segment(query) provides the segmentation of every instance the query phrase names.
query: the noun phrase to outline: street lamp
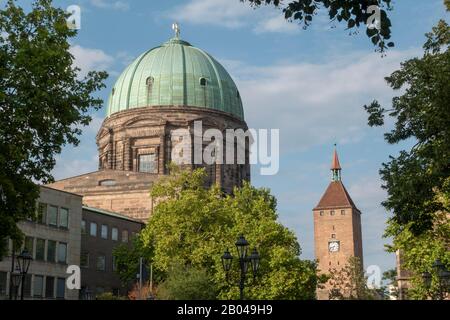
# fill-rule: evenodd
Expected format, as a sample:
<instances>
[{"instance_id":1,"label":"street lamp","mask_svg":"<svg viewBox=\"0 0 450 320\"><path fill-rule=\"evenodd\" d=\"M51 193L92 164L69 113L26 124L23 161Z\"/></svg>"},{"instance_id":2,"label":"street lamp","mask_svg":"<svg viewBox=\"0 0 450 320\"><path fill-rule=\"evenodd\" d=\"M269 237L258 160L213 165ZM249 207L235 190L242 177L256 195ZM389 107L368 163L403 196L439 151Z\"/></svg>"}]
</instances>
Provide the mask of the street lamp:
<instances>
[{"instance_id":1,"label":"street lamp","mask_svg":"<svg viewBox=\"0 0 450 320\"><path fill-rule=\"evenodd\" d=\"M18 257L17 255L17 260L18 268L22 277L21 296L21 300L25 299L24 298L24 292L26 273L27 275L31 262L33 259L29 252L25 249L24 249Z\"/></svg>"},{"instance_id":2,"label":"street lamp","mask_svg":"<svg viewBox=\"0 0 450 320\"><path fill-rule=\"evenodd\" d=\"M244 294L245 280L249 265L251 266L253 274L255 280L259 266L260 258L258 251L254 248L250 256L248 256L248 250L249 244L245 237L241 234L235 244L237 250L239 262L240 270L240 279L239 283L240 295L240 299L243 300L244 298ZM228 274L231 269L232 261L233 257L227 248L226 250L221 258L223 267L228 279Z\"/></svg>"},{"instance_id":3,"label":"street lamp","mask_svg":"<svg viewBox=\"0 0 450 320\"><path fill-rule=\"evenodd\" d=\"M438 259L433 263L432 267L438 279L438 288L439 292L437 294L437 299L444 300L448 289L450 277L450 272L446 269L444 264ZM428 272L423 272L422 275L425 287L430 290L432 281L432 275Z\"/></svg>"},{"instance_id":4,"label":"street lamp","mask_svg":"<svg viewBox=\"0 0 450 320\"><path fill-rule=\"evenodd\" d=\"M11 282L10 282L13 288L10 292L11 295L14 295L14 300L17 300L18 294L18 292L22 276L20 273L16 272L10 274L11 278ZM12 299L12 296L11 297Z\"/></svg>"}]
</instances>

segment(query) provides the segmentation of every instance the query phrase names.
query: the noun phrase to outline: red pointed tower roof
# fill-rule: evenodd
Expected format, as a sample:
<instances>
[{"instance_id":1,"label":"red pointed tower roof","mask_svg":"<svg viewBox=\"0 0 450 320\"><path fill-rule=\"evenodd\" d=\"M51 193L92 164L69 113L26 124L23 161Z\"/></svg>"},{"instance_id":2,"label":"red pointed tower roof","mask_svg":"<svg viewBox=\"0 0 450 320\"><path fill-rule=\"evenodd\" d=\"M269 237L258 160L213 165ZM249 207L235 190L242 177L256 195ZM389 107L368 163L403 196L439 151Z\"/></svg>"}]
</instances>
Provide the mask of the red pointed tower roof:
<instances>
[{"instance_id":1,"label":"red pointed tower roof","mask_svg":"<svg viewBox=\"0 0 450 320\"><path fill-rule=\"evenodd\" d=\"M340 175L341 167L339 161L338 156L336 148L333 153L331 169L332 173L332 180L322 197L317 205L313 210L320 209L330 209L335 208L350 207L354 208L359 211L356 207L348 192L343 184L341 180L341 173Z\"/></svg>"},{"instance_id":2,"label":"red pointed tower roof","mask_svg":"<svg viewBox=\"0 0 450 320\"><path fill-rule=\"evenodd\" d=\"M335 148L333 155L332 161L331 170L341 170L341 167L339 162L338 155L336 150Z\"/></svg>"}]
</instances>

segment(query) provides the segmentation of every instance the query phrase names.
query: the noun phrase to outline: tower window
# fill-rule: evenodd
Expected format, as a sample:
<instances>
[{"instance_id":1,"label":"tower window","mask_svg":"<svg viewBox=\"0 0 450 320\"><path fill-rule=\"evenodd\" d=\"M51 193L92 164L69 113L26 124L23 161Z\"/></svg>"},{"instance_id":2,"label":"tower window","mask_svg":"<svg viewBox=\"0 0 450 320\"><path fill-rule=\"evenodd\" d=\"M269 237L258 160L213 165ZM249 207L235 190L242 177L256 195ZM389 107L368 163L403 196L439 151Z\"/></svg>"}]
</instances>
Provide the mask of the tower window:
<instances>
[{"instance_id":1,"label":"tower window","mask_svg":"<svg viewBox=\"0 0 450 320\"><path fill-rule=\"evenodd\" d=\"M333 234L332 233L331 238L335 239L337 237L335 236L337 235Z\"/></svg>"},{"instance_id":2,"label":"tower window","mask_svg":"<svg viewBox=\"0 0 450 320\"><path fill-rule=\"evenodd\" d=\"M142 154L144 155L139 155L139 172L153 173L157 173L157 164L156 155L154 154Z\"/></svg>"},{"instance_id":3,"label":"tower window","mask_svg":"<svg viewBox=\"0 0 450 320\"><path fill-rule=\"evenodd\" d=\"M345 215L345 210L341 210L341 215Z\"/></svg>"},{"instance_id":4,"label":"tower window","mask_svg":"<svg viewBox=\"0 0 450 320\"><path fill-rule=\"evenodd\" d=\"M335 211L333 210L331 210L330 213L331 216L334 216L335 215Z\"/></svg>"},{"instance_id":5,"label":"tower window","mask_svg":"<svg viewBox=\"0 0 450 320\"><path fill-rule=\"evenodd\" d=\"M207 84L207 79L203 77L201 77L199 81L201 86L206 86Z\"/></svg>"},{"instance_id":6,"label":"tower window","mask_svg":"<svg viewBox=\"0 0 450 320\"><path fill-rule=\"evenodd\" d=\"M323 216L324 215L324 211L320 211L320 216Z\"/></svg>"}]
</instances>

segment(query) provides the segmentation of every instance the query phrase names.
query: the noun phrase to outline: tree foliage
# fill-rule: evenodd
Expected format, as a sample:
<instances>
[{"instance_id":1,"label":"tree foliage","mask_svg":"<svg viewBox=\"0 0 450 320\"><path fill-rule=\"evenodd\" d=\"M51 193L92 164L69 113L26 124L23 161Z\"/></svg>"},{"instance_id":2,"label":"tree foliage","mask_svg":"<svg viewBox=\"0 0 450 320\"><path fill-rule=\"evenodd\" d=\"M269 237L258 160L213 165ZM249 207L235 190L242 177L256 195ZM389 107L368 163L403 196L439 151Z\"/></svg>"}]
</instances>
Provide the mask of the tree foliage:
<instances>
[{"instance_id":1,"label":"tree foliage","mask_svg":"<svg viewBox=\"0 0 450 320\"><path fill-rule=\"evenodd\" d=\"M330 277L329 282L330 286L329 297L330 300L374 300L377 296L376 291L368 288L367 285L367 280L364 274L363 267L359 258L355 257L350 257L345 265L340 269L334 269L330 270Z\"/></svg>"},{"instance_id":2,"label":"tree foliage","mask_svg":"<svg viewBox=\"0 0 450 320\"><path fill-rule=\"evenodd\" d=\"M289 1L285 6L283 1L279 0L239 0L243 2L247 1L253 6L268 5L272 5L278 8L281 7L285 18L290 21L295 21L302 25L304 29L310 26L315 15L322 9L326 10L331 22L345 23L347 30L356 30L363 26L367 26L370 17L375 13L368 9L372 6L378 6L380 10L380 23L379 28L367 28L366 33L371 42L376 46L378 51L383 52L389 47L393 47L395 43L388 41L391 37L391 22L386 13L392 9L391 0L301 0Z\"/></svg>"},{"instance_id":3,"label":"tree foliage","mask_svg":"<svg viewBox=\"0 0 450 320\"><path fill-rule=\"evenodd\" d=\"M143 245L142 238L138 236L134 236L132 239L131 244L123 243L117 246L113 250L113 255L115 259L116 267L116 271L118 274L121 281L124 285L128 285L135 281L136 281L136 276L139 272L140 262L140 258L145 258L144 265L145 268L148 268L148 262L152 260L153 256L153 252L152 247L148 247ZM159 275L157 273L154 278L158 279Z\"/></svg>"},{"instance_id":4,"label":"tree foliage","mask_svg":"<svg viewBox=\"0 0 450 320\"><path fill-rule=\"evenodd\" d=\"M217 290L214 283L208 274L205 268L187 267L178 265L174 265L170 269L166 278L158 287L157 296L158 299L169 300L214 300L217 296Z\"/></svg>"},{"instance_id":5,"label":"tree foliage","mask_svg":"<svg viewBox=\"0 0 450 320\"><path fill-rule=\"evenodd\" d=\"M153 252L152 261L154 270L162 274L167 286L174 282L179 284L179 280L170 280L170 270L175 265L183 266L189 270L205 270L209 279L217 290L217 299L235 299L239 297L238 283L238 270L236 254L228 280L222 266L221 257L226 248L233 250L239 234L244 234L252 247L257 247L261 256L260 270L255 282L250 275L246 282L245 294L247 298L258 299L314 299L316 287L324 278L316 276L316 262L301 260L299 256L301 251L295 235L277 221L276 200L267 189L256 189L246 182L241 189L236 188L233 195L224 196L217 185L209 189L203 188L206 175L204 169L198 169L191 172L173 168L171 176L163 178L152 187L151 196L159 201L146 227L141 233L144 246ZM195 297L194 293L190 292L188 297ZM203 297L204 293L198 292L199 297Z\"/></svg>"},{"instance_id":6,"label":"tree foliage","mask_svg":"<svg viewBox=\"0 0 450 320\"><path fill-rule=\"evenodd\" d=\"M409 151L404 150L396 157L390 156L389 163L384 163L380 173L389 197L383 203L384 207L393 212L392 224L398 227L390 230L389 234L396 235L392 232L401 232L404 228L416 235L431 229L435 212L444 210L442 203L436 200L435 194L436 190L446 194L450 193L450 186L444 183L450 175L450 114L449 110L450 92L450 29L447 23L442 19L434 29L426 35L427 40L424 46L424 55L420 58L413 58L402 63L401 68L385 78L390 87L397 91L401 90L402 94L393 98L391 109L386 110L376 101L365 107L369 114L369 125L374 126L384 125L384 117L386 113L395 120L394 128L389 132L385 134L385 140L390 144L396 144L405 141L413 141L417 144Z\"/></svg>"},{"instance_id":7,"label":"tree foliage","mask_svg":"<svg viewBox=\"0 0 450 320\"><path fill-rule=\"evenodd\" d=\"M411 287L408 291L408 298L415 299L425 299L429 297L436 297L441 289L438 276L432 266L436 259L440 259L447 269L450 270L450 253L449 249L450 239L450 193L436 192L435 197L435 201L443 206L443 210L435 212L432 216L432 228L423 232L419 235L415 235L411 229L413 224L410 223L405 226L398 224L395 220L391 219L386 232L386 236L395 236L392 245L387 246L389 252L395 252L400 249L402 256L402 269L411 273ZM429 289L425 285L422 276L423 272L429 272L432 276L432 284ZM450 178L447 178L444 184L444 189L450 185Z\"/></svg>"},{"instance_id":8,"label":"tree foliage","mask_svg":"<svg viewBox=\"0 0 450 320\"><path fill-rule=\"evenodd\" d=\"M67 14L63 10L52 7L52 0L34 0L31 12L26 12L13 0L9 0L0 12L0 195L0 258L5 252L5 241L7 236L20 243L22 236L15 223L34 214L39 189L34 182L48 182L52 180L51 171L55 164L55 154L61 153L61 147L66 144L78 145L81 126L87 126L91 120L88 114L90 110L100 108L102 101L91 94L104 87L102 82L108 76L103 72L91 72L83 79L78 79L79 69L73 67L74 58L70 53L68 40L76 35L76 31L68 29L66 21Z\"/></svg>"}]
</instances>

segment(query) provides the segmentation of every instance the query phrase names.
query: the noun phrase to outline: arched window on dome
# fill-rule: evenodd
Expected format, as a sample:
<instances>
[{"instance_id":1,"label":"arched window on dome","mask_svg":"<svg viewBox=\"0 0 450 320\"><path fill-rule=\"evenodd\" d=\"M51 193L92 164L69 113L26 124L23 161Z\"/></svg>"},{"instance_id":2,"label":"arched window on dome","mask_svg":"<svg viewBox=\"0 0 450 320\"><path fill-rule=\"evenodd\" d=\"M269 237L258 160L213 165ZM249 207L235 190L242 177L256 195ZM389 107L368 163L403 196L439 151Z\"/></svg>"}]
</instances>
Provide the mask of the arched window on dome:
<instances>
[{"instance_id":1,"label":"arched window on dome","mask_svg":"<svg viewBox=\"0 0 450 320\"><path fill-rule=\"evenodd\" d=\"M206 107L208 104L207 99L208 101L207 90L206 91L207 83L207 79L205 77L201 77L199 80L199 83L202 89L203 93L203 102Z\"/></svg>"},{"instance_id":2,"label":"arched window on dome","mask_svg":"<svg viewBox=\"0 0 450 320\"><path fill-rule=\"evenodd\" d=\"M240 93L237 89L237 98L240 99Z\"/></svg>"},{"instance_id":3,"label":"arched window on dome","mask_svg":"<svg viewBox=\"0 0 450 320\"><path fill-rule=\"evenodd\" d=\"M154 80L154 78L150 76L146 79L147 95L147 105L150 105L151 98L153 86Z\"/></svg>"}]
</instances>

